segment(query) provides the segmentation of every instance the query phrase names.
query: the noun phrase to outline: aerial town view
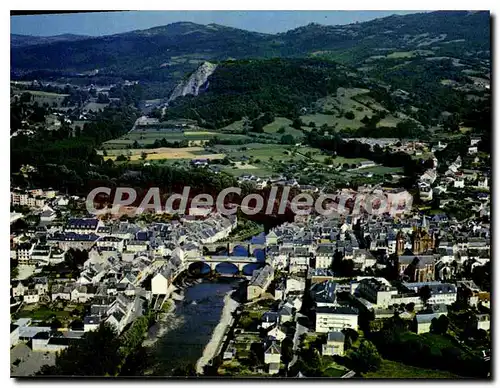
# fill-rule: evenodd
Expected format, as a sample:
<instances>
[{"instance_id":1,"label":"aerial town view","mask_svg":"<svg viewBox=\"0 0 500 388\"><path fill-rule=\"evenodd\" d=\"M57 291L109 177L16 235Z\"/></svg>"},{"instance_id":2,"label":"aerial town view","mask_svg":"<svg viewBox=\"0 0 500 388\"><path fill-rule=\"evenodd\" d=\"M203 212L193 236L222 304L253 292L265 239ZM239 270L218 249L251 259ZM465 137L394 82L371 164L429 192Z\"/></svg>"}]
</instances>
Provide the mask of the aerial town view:
<instances>
[{"instance_id":1,"label":"aerial town view","mask_svg":"<svg viewBox=\"0 0 500 388\"><path fill-rule=\"evenodd\" d=\"M118 11L31 14L11 10L10 49L10 376L14 378L63 376L267 379L492 379L491 288L491 198L492 174L491 20L489 11Z\"/></svg>"}]
</instances>

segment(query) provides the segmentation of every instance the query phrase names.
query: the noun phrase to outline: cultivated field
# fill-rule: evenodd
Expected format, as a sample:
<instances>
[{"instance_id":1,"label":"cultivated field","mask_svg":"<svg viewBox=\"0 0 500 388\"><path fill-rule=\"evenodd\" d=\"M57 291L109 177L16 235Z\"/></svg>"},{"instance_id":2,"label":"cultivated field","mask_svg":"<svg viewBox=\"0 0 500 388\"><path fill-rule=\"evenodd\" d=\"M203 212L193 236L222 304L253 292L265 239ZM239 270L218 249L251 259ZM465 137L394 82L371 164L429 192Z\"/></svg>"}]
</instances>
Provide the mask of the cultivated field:
<instances>
[{"instance_id":1,"label":"cultivated field","mask_svg":"<svg viewBox=\"0 0 500 388\"><path fill-rule=\"evenodd\" d=\"M249 137L244 135L220 133L207 131L165 132L153 130L143 131L141 130L128 133L119 138L108 141L103 144L106 149L122 149L132 145L136 140L139 145L152 145L156 140L160 141L163 139L170 143L175 142L181 142L181 141L202 143L207 141L216 136L222 139L235 140L249 139Z\"/></svg>"},{"instance_id":2,"label":"cultivated field","mask_svg":"<svg viewBox=\"0 0 500 388\"><path fill-rule=\"evenodd\" d=\"M205 152L204 148L200 147L188 147L184 148L166 148L144 149L113 150L108 150L106 151L108 155L103 157L106 160L110 159L115 161L118 155L122 155L129 156L131 161L141 160L143 152L147 154L146 160L175 159L186 159L190 160L195 159L208 159L212 160L217 159L222 159L226 156L221 153L217 154ZM101 154L104 152L100 151L98 152Z\"/></svg>"},{"instance_id":3,"label":"cultivated field","mask_svg":"<svg viewBox=\"0 0 500 388\"><path fill-rule=\"evenodd\" d=\"M333 127L337 130L354 129L360 128L364 125L361 121L365 116L372 117L375 111L387 111L384 107L367 94L370 90L358 88L339 88L336 95L332 95L318 100L317 106L321 113L310 114L301 116L302 121L307 125L311 122L315 123L316 127L326 125ZM389 114L387 117L379 122L378 126L384 126L395 127L401 120ZM345 112L351 112L355 115L353 119L349 119L345 117Z\"/></svg>"},{"instance_id":4,"label":"cultivated field","mask_svg":"<svg viewBox=\"0 0 500 388\"><path fill-rule=\"evenodd\" d=\"M32 102L36 102L40 105L48 104L51 108L54 104L60 106L64 99L70 95L64 94L53 93L41 91L24 90L18 92L23 93L29 93L32 97Z\"/></svg>"}]
</instances>

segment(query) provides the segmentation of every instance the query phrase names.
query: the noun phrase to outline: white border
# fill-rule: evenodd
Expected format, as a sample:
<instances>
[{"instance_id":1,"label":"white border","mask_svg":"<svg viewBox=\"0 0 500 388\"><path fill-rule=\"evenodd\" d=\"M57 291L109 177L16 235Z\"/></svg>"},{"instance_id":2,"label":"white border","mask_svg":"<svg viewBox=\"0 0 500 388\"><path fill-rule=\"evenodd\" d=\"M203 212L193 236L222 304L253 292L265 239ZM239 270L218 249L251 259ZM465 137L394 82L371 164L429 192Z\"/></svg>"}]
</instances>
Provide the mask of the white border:
<instances>
[{"instance_id":1,"label":"white border","mask_svg":"<svg viewBox=\"0 0 500 388\"><path fill-rule=\"evenodd\" d=\"M225 10L229 9L238 10L322 10L326 9L345 10L398 10L403 9L414 10L456 9L479 10L491 10L493 15L497 14L498 2L483 0L468 1L460 0L439 2L427 0L401 2L396 0L345 2L337 2L313 0L303 1L281 0L259 0L238 3L223 0L178 2L154 1L149 2L125 0L104 3L96 0L88 0L84 2L48 1L40 2L32 0L26 0L22 2L8 3L10 7L19 10L52 10L56 9L79 10L83 9L94 10L102 9L133 10ZM7 285L10 280L10 273L7 269L8 264L9 250L7 239L9 214L7 205L9 201L9 168L0 168L2 188L0 195L3 205L0 209L2 213L2 242L3 264L2 270L4 295L2 299L2 311L5 316L1 321L4 342L2 355L7 359L7 327L10 320L7 314ZM10 57L10 20L7 10L3 10L2 36L3 54L5 58L2 62L3 92L1 101L3 126L2 135L4 139L0 144L4 163L8 165L7 154L10 161L9 138L9 88L7 87L9 79ZM110 383L106 381L82 382L75 380L44 382L23 382L24 386L50 387L54 384L70 384L74 383L104 387ZM183 384L217 384L221 381L191 381L187 382L152 380L146 384L166 384L175 386ZM3 378L8 379L7 386L16 385L16 380L10 378L9 362L2 357L1 364ZM330 385L336 383L332 380L311 382L305 379L299 382L305 385ZM366 384L377 384L372 380L348 382L352 386L366 386ZM498 157L494 157L494 187L497 174L500 170ZM145 381L137 382L120 380L114 384L142 385ZM493 239L495 247L500 238L499 229L495 226ZM484 382L471 381L464 383L476 386L487 384ZM494 39L493 53L499 52L498 40ZM499 110L499 100L494 98L494 113ZM497 220L498 203L493 205L494 219ZM230 385L240 384L238 380L224 381L224 383ZM404 386L411 381L390 383L396 386ZM426 387L436 386L440 383L425 381ZM254 387L264 382L260 380L255 382L245 382ZM497 353L493 350L494 366L498 365ZM498 321L494 315L494 333L497 333ZM494 136L496 149L500 150L498 146L500 136ZM495 271L494 285L498 284L498 271ZM494 60L495 74L497 74L498 62ZM498 336L494 334L493 338L496 346ZM498 193L495 186L494 191L495 200ZM493 366L492 370L494 374L498 369ZM269 380L272 384L276 380ZM497 258L494 254L492 260Z\"/></svg>"}]
</instances>

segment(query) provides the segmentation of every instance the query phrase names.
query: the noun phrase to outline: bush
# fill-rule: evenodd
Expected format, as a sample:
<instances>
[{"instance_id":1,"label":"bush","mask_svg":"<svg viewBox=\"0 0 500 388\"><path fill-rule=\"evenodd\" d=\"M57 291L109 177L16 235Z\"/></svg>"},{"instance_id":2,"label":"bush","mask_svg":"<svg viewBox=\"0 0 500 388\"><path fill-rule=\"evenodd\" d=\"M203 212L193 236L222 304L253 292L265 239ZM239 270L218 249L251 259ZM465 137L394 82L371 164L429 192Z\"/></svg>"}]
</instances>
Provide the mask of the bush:
<instances>
[{"instance_id":1,"label":"bush","mask_svg":"<svg viewBox=\"0 0 500 388\"><path fill-rule=\"evenodd\" d=\"M345 116L346 119L353 120L355 117L354 113L351 111L347 111L349 112L346 112L344 116Z\"/></svg>"},{"instance_id":2,"label":"bush","mask_svg":"<svg viewBox=\"0 0 500 388\"><path fill-rule=\"evenodd\" d=\"M365 373L371 371L377 370L380 366L381 362L381 358L374 344L367 340L363 340L360 345L358 349L352 351L350 355L350 359L353 363L352 368L356 371Z\"/></svg>"}]
</instances>

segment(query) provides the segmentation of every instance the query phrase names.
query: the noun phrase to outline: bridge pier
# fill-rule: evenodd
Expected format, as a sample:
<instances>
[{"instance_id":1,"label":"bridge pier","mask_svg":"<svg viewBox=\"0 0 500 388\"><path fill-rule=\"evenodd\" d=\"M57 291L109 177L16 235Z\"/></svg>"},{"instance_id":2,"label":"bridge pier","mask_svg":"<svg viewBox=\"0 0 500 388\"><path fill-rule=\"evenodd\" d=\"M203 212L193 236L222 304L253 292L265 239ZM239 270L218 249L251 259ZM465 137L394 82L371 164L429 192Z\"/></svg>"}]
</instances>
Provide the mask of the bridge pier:
<instances>
[{"instance_id":1,"label":"bridge pier","mask_svg":"<svg viewBox=\"0 0 500 388\"><path fill-rule=\"evenodd\" d=\"M224 256L204 256L194 259L195 258L188 259L186 266L187 269L191 263L199 262L208 265L212 273L216 272L216 268L218 264L225 263L229 263L234 265L237 269L239 273L243 273L244 267L249 264L263 263L255 257L252 256L248 257Z\"/></svg>"}]
</instances>

